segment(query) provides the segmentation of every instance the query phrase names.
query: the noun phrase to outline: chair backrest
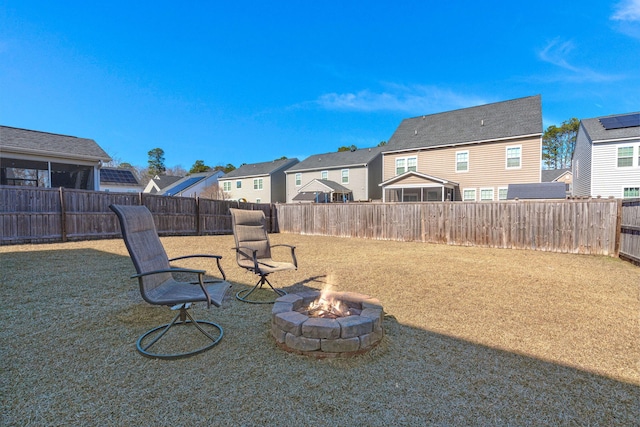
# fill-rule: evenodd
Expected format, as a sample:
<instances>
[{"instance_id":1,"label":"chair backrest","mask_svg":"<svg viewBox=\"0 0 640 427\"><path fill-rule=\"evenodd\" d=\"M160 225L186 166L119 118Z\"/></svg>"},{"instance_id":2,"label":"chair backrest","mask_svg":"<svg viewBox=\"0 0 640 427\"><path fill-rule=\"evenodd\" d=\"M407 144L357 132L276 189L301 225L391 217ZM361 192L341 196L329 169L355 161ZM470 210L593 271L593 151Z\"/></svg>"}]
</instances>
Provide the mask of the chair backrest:
<instances>
[{"instance_id":1,"label":"chair backrest","mask_svg":"<svg viewBox=\"0 0 640 427\"><path fill-rule=\"evenodd\" d=\"M135 268L138 274L158 270L169 269L170 265L164 248L158 236L152 214L145 206L111 205L110 209L115 212L119 220L123 238ZM147 299L147 295L160 285L173 278L170 273L160 273L139 278L140 288L143 298Z\"/></svg>"},{"instance_id":2,"label":"chair backrest","mask_svg":"<svg viewBox=\"0 0 640 427\"><path fill-rule=\"evenodd\" d=\"M258 259L267 259L271 258L271 253L264 212L257 210L246 210L230 208L232 219L232 225L235 242L237 248L248 248L251 250L257 250L256 255ZM245 267L253 265L252 260L252 252L240 249L236 252L238 264Z\"/></svg>"}]
</instances>

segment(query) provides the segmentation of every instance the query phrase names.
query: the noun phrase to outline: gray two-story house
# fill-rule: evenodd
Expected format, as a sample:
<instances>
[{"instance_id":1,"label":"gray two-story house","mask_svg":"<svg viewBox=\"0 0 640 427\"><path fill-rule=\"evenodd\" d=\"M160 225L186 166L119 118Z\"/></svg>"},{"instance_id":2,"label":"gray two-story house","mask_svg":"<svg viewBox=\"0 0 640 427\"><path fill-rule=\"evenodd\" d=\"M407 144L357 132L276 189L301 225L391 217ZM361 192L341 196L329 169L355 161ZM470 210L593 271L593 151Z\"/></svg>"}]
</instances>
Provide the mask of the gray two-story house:
<instances>
[{"instance_id":1,"label":"gray two-story house","mask_svg":"<svg viewBox=\"0 0 640 427\"><path fill-rule=\"evenodd\" d=\"M382 160L381 155L383 147L374 147L365 149L334 152L314 155L291 167L285 171L286 175L287 203L304 202L324 202L368 201L381 199L382 192L379 186L382 176Z\"/></svg>"}]
</instances>

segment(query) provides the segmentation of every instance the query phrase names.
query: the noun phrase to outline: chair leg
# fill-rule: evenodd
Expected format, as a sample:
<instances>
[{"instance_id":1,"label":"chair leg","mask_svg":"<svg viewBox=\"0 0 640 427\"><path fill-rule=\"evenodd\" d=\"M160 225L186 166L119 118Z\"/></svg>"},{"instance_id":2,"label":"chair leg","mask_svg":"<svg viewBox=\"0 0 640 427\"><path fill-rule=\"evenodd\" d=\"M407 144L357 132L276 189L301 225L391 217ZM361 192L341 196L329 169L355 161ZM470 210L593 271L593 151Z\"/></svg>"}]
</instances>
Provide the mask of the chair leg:
<instances>
[{"instance_id":1,"label":"chair leg","mask_svg":"<svg viewBox=\"0 0 640 427\"><path fill-rule=\"evenodd\" d=\"M218 343L223 338L223 331L220 326L212 322L200 320L195 320L188 311L190 304L183 304L179 306L179 311L170 323L162 325L148 331L139 338L136 344L137 350L145 357L161 359L177 359L187 357L198 354L210 349ZM177 353L155 353L149 350L154 344L158 343L163 336L174 326L179 326L183 327L194 326L211 342L195 350ZM203 325L214 331L214 334L206 331ZM146 338L151 338L150 342L145 342Z\"/></svg>"},{"instance_id":2,"label":"chair leg","mask_svg":"<svg viewBox=\"0 0 640 427\"><path fill-rule=\"evenodd\" d=\"M265 275L260 277L260 278L254 287L250 289L241 290L236 294L236 298L241 301L249 303L258 304L273 304L278 297L288 294L284 290L273 287L271 283L267 279L266 275ZM272 300L263 301L255 300L250 300L249 297L252 293L258 289L261 289L265 283L276 293L277 297Z\"/></svg>"}]
</instances>

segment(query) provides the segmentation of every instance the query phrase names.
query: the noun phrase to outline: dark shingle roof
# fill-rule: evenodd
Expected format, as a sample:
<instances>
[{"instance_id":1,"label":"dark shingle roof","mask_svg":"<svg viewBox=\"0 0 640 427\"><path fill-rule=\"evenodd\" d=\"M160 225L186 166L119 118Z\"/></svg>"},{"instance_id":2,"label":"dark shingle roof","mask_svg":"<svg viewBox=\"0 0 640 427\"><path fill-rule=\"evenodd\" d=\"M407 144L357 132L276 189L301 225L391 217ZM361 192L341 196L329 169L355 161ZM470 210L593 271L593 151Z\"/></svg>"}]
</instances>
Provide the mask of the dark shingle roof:
<instances>
[{"instance_id":1,"label":"dark shingle roof","mask_svg":"<svg viewBox=\"0 0 640 427\"><path fill-rule=\"evenodd\" d=\"M612 117L630 114L640 114L638 113L626 113L624 114L619 114L588 119L581 120L581 126L584 128L592 142L596 142L606 140L611 140L640 137L640 121L637 126L606 130L600 121L601 118Z\"/></svg>"},{"instance_id":2,"label":"dark shingle roof","mask_svg":"<svg viewBox=\"0 0 640 427\"><path fill-rule=\"evenodd\" d=\"M552 182L564 174L564 173L571 172L571 169L552 169L548 170L542 170L541 173L541 181L544 182Z\"/></svg>"},{"instance_id":3,"label":"dark shingle roof","mask_svg":"<svg viewBox=\"0 0 640 427\"><path fill-rule=\"evenodd\" d=\"M541 95L528 97L418 117L403 120L390 139L384 151L390 152L427 147L432 147L489 141L521 136L542 134Z\"/></svg>"},{"instance_id":4,"label":"dark shingle roof","mask_svg":"<svg viewBox=\"0 0 640 427\"><path fill-rule=\"evenodd\" d=\"M266 162L243 165L236 169L226 174L222 179L256 176L264 176L269 175L281 169L286 168L299 162L297 158L285 159Z\"/></svg>"},{"instance_id":5,"label":"dark shingle roof","mask_svg":"<svg viewBox=\"0 0 640 427\"><path fill-rule=\"evenodd\" d=\"M0 126L0 151L36 154L55 157L74 159L78 159L101 160L106 162L112 160L109 156L94 140L84 138L16 128L4 126Z\"/></svg>"},{"instance_id":6,"label":"dark shingle roof","mask_svg":"<svg viewBox=\"0 0 640 427\"><path fill-rule=\"evenodd\" d=\"M545 182L543 183L519 184L509 184L507 192L507 200L522 199L566 199L566 185L561 182Z\"/></svg>"},{"instance_id":7,"label":"dark shingle roof","mask_svg":"<svg viewBox=\"0 0 640 427\"><path fill-rule=\"evenodd\" d=\"M313 155L292 167L286 170L287 173L292 172L315 170L344 167L365 165L369 163L382 152L385 147L375 147L373 148L361 149L353 151L332 152L328 153Z\"/></svg>"}]
</instances>

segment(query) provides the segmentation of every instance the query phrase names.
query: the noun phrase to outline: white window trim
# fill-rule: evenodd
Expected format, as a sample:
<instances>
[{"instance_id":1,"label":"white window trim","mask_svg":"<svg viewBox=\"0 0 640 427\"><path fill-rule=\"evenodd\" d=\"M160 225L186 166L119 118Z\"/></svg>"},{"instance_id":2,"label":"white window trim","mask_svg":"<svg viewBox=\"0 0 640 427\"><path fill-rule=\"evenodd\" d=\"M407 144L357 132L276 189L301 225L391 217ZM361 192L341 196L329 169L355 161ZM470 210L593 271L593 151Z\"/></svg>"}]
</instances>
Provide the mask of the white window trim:
<instances>
[{"instance_id":1,"label":"white window trim","mask_svg":"<svg viewBox=\"0 0 640 427\"><path fill-rule=\"evenodd\" d=\"M616 147L616 163L615 165L617 169L626 170L635 166L637 166L635 163L634 159L636 158L635 153L636 151L635 146L631 145L621 145ZM620 158L619 153L619 149L622 148L631 148L632 150L631 155L627 157L623 157L626 158L630 157L631 159L631 165L627 166L619 166L619 160Z\"/></svg>"},{"instance_id":2,"label":"white window trim","mask_svg":"<svg viewBox=\"0 0 640 427\"><path fill-rule=\"evenodd\" d=\"M498 200L507 200L507 197L508 187L498 187ZM505 191L505 197L501 199L500 196L500 191L503 190Z\"/></svg>"},{"instance_id":3,"label":"white window trim","mask_svg":"<svg viewBox=\"0 0 640 427\"><path fill-rule=\"evenodd\" d=\"M629 199L633 198L634 199L638 197L631 197L625 198L624 193L626 188L627 189L636 188L640 188L640 186L623 186L622 189L621 195L623 199Z\"/></svg>"},{"instance_id":4,"label":"white window trim","mask_svg":"<svg viewBox=\"0 0 640 427\"><path fill-rule=\"evenodd\" d=\"M295 173L294 178L295 187L296 186L301 186L302 178L302 174L300 173Z\"/></svg>"},{"instance_id":5,"label":"white window trim","mask_svg":"<svg viewBox=\"0 0 640 427\"><path fill-rule=\"evenodd\" d=\"M329 172L328 170L323 170L325 171L321 171L320 175L321 175L320 179L327 180L328 180Z\"/></svg>"},{"instance_id":6,"label":"white window trim","mask_svg":"<svg viewBox=\"0 0 640 427\"><path fill-rule=\"evenodd\" d=\"M412 155L414 156L400 157L395 158L394 165L394 169L396 176L401 175L409 171L409 167L408 164L410 159L414 159L415 161L415 169L416 173L418 169L418 159L417 155ZM404 172L398 174L398 161L401 160L404 162Z\"/></svg>"},{"instance_id":7,"label":"white window trim","mask_svg":"<svg viewBox=\"0 0 640 427\"><path fill-rule=\"evenodd\" d=\"M464 150L462 151L457 151L455 154L455 172L458 173L468 173L470 168L469 155L469 150ZM458 155L460 154L466 154L467 156L467 166L466 170L459 170L458 167Z\"/></svg>"},{"instance_id":8,"label":"white window trim","mask_svg":"<svg viewBox=\"0 0 640 427\"><path fill-rule=\"evenodd\" d=\"M487 187L485 188L480 188L479 192L480 200L481 201L494 201L495 199L495 192L494 188ZM482 196L482 192L485 191L489 191L490 189L492 197L491 199L483 199Z\"/></svg>"},{"instance_id":9,"label":"white window trim","mask_svg":"<svg viewBox=\"0 0 640 427\"><path fill-rule=\"evenodd\" d=\"M512 146L506 146L505 149L505 169L510 170L512 170L521 169L522 167L523 160L522 159L523 154L522 149L522 145L514 145ZM517 166L508 166L508 155L509 149L514 149L516 148L520 149L519 150L519 165Z\"/></svg>"},{"instance_id":10,"label":"white window trim","mask_svg":"<svg viewBox=\"0 0 640 427\"><path fill-rule=\"evenodd\" d=\"M241 180L237 180L236 183L236 188L242 188L242 182Z\"/></svg>"},{"instance_id":11,"label":"white window trim","mask_svg":"<svg viewBox=\"0 0 640 427\"><path fill-rule=\"evenodd\" d=\"M463 201L477 201L477 189L475 188L464 188L462 191L462 197ZM474 198L473 200L469 200L465 199L465 192L467 192L468 191L472 191L474 196Z\"/></svg>"},{"instance_id":12,"label":"white window trim","mask_svg":"<svg viewBox=\"0 0 640 427\"><path fill-rule=\"evenodd\" d=\"M223 192L230 192L231 190L231 181L223 181ZM227 187L228 185L228 189Z\"/></svg>"},{"instance_id":13,"label":"white window trim","mask_svg":"<svg viewBox=\"0 0 640 427\"><path fill-rule=\"evenodd\" d=\"M254 191L262 191L264 187L263 182L263 178L254 178L253 181L253 187Z\"/></svg>"},{"instance_id":14,"label":"white window trim","mask_svg":"<svg viewBox=\"0 0 640 427\"><path fill-rule=\"evenodd\" d=\"M342 169L341 172L341 184L349 184L350 177L349 176L349 169ZM346 171L346 176L347 180L345 183L344 178L344 174Z\"/></svg>"}]
</instances>

